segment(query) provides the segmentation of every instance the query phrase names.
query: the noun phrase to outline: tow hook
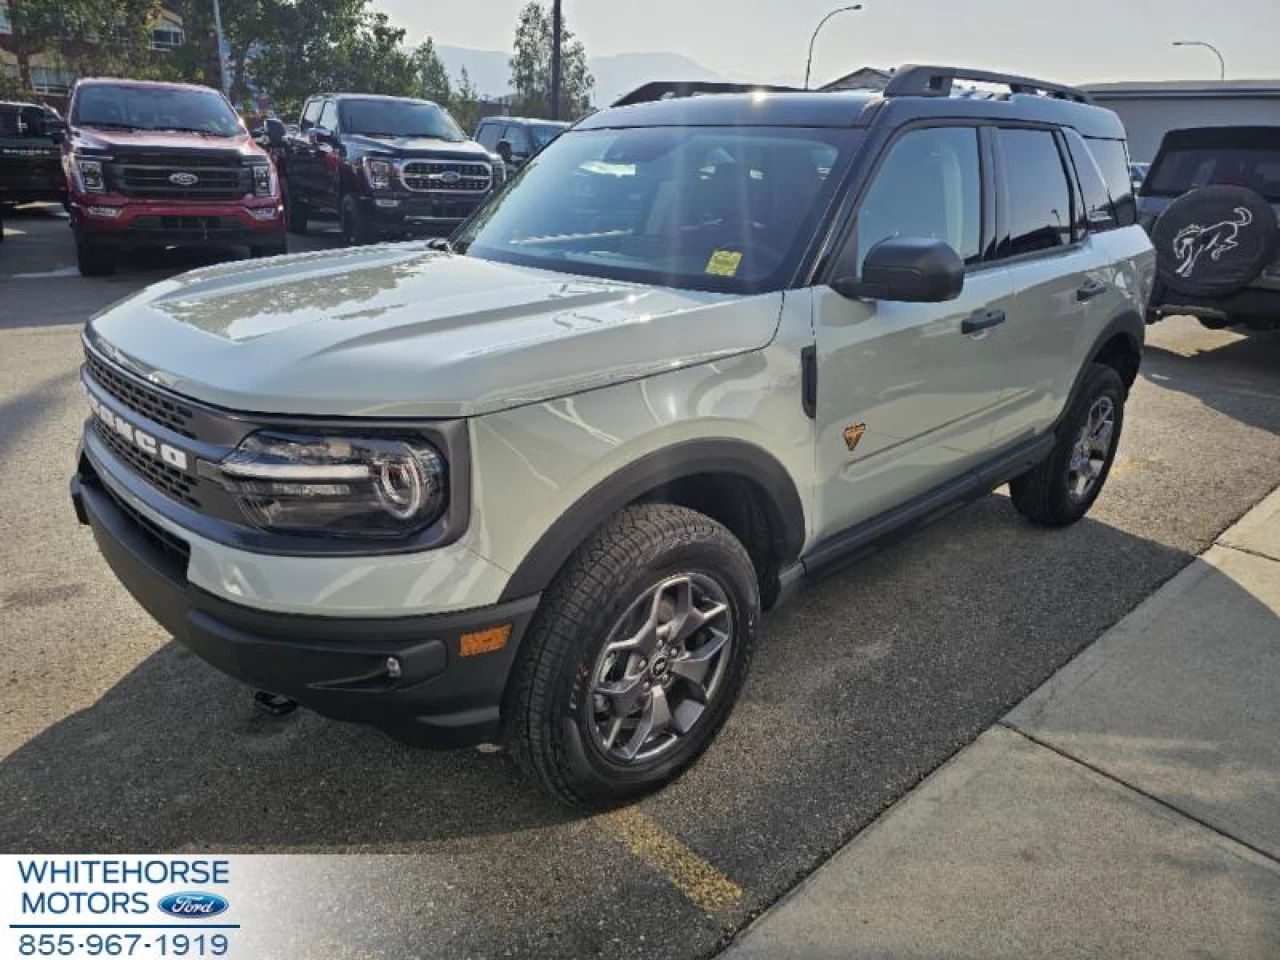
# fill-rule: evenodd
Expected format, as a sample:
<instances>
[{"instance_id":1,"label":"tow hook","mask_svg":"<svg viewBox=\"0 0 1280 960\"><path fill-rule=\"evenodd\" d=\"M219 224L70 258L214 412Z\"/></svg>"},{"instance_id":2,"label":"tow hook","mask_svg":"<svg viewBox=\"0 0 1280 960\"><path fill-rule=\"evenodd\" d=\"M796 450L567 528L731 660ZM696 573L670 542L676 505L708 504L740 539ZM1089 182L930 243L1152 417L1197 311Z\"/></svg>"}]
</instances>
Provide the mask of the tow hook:
<instances>
[{"instance_id":1,"label":"tow hook","mask_svg":"<svg viewBox=\"0 0 1280 960\"><path fill-rule=\"evenodd\" d=\"M253 698L256 709L270 716L277 717L283 717L289 715L297 709L298 705L297 701L283 695L273 693L268 691L258 690L253 693Z\"/></svg>"}]
</instances>

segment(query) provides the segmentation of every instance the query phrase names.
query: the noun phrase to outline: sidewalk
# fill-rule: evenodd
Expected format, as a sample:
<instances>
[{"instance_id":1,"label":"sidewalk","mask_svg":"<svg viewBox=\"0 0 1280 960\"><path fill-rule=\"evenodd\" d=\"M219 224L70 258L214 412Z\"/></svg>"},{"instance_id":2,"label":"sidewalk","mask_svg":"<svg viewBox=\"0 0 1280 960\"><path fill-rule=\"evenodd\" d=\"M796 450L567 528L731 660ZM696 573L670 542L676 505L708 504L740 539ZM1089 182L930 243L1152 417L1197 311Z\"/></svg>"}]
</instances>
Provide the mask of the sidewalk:
<instances>
[{"instance_id":1,"label":"sidewalk","mask_svg":"<svg viewBox=\"0 0 1280 960\"><path fill-rule=\"evenodd\" d=\"M1156 957L1280 958L1280 493L1278 489L1220 538L1217 543L983 735L906 796L752 926L722 956L728 960L867 957L908 958Z\"/></svg>"}]
</instances>

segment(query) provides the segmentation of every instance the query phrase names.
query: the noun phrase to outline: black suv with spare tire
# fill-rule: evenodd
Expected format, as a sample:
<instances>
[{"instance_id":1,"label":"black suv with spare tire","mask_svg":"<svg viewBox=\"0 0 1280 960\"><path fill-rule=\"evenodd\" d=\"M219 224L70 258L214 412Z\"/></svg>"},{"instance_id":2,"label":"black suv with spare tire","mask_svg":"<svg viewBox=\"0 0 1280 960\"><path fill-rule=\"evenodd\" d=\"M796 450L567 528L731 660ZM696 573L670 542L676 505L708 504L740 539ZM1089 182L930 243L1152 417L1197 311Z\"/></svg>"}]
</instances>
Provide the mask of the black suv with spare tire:
<instances>
[{"instance_id":1,"label":"black suv with spare tire","mask_svg":"<svg viewBox=\"0 0 1280 960\"><path fill-rule=\"evenodd\" d=\"M1149 320L1181 314L1194 316L1211 329L1241 324L1253 329L1280 329L1280 126L1272 127L1217 127L1177 130L1167 133L1139 193L1140 221L1150 234L1157 254L1158 280L1150 303Z\"/></svg>"}]
</instances>

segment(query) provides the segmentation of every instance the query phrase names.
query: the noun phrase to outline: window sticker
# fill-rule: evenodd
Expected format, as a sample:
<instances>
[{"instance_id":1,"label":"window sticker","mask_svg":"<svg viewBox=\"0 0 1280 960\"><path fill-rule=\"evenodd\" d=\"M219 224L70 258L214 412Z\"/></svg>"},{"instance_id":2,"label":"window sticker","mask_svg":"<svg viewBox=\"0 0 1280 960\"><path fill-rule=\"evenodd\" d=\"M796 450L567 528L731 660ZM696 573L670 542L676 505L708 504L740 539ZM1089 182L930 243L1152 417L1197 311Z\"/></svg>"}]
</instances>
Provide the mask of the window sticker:
<instances>
[{"instance_id":1,"label":"window sticker","mask_svg":"<svg viewBox=\"0 0 1280 960\"><path fill-rule=\"evenodd\" d=\"M728 277L736 276L738 269L743 258L743 253L739 251L717 250L711 256L704 272L709 275Z\"/></svg>"}]
</instances>

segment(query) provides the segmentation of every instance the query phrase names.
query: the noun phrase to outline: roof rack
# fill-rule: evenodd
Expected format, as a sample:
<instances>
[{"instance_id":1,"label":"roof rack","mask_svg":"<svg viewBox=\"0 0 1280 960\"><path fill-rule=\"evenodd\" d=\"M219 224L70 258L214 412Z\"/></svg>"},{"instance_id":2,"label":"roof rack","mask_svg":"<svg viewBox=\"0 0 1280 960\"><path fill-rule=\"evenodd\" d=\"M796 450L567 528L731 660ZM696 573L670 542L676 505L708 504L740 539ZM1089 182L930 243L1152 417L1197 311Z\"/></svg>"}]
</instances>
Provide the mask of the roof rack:
<instances>
[{"instance_id":1,"label":"roof rack","mask_svg":"<svg viewBox=\"0 0 1280 960\"><path fill-rule=\"evenodd\" d=\"M662 100L712 94L764 92L801 92L798 88L774 85L700 81L653 81L639 87L614 102L611 106L618 107Z\"/></svg>"},{"instance_id":2,"label":"roof rack","mask_svg":"<svg viewBox=\"0 0 1280 960\"><path fill-rule=\"evenodd\" d=\"M904 65L897 70L883 92L884 97L918 96L949 97L955 80L1007 85L1012 94L1031 94L1084 103L1093 103L1090 95L1081 89L1020 76L969 68L938 66Z\"/></svg>"}]
</instances>

